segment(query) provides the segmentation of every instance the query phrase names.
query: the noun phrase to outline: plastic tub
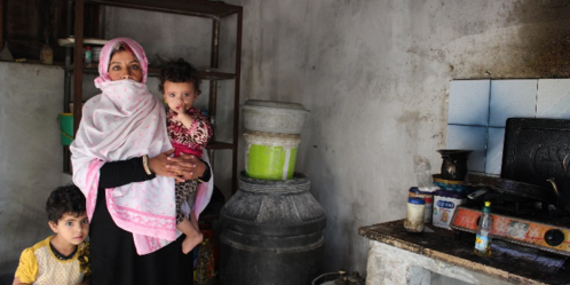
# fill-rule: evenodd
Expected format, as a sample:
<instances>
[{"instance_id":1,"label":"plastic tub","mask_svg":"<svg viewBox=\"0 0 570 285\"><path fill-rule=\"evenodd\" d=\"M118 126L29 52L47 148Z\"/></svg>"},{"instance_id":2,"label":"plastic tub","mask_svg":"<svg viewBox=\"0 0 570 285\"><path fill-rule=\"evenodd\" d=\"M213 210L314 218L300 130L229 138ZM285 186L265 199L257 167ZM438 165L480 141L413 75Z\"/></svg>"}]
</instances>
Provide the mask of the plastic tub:
<instances>
[{"instance_id":1,"label":"plastic tub","mask_svg":"<svg viewBox=\"0 0 570 285\"><path fill-rule=\"evenodd\" d=\"M61 113L58 115L58 119L60 126L60 132L61 144L65 146L66 146L70 145L73 140L73 134L74 136L73 127L73 114L71 113Z\"/></svg>"},{"instance_id":2,"label":"plastic tub","mask_svg":"<svg viewBox=\"0 0 570 285\"><path fill-rule=\"evenodd\" d=\"M249 100L241 107L243 113L245 130L250 131L283 134L300 134L307 116L309 112L301 104L295 103L279 102L275 101Z\"/></svg>"},{"instance_id":3,"label":"plastic tub","mask_svg":"<svg viewBox=\"0 0 570 285\"><path fill-rule=\"evenodd\" d=\"M276 134L256 132L245 132L244 136L246 143L246 151L245 155L246 173L249 177L257 179L274 180L282 180L291 179L293 176L300 137L299 135L292 135Z\"/></svg>"}]
</instances>

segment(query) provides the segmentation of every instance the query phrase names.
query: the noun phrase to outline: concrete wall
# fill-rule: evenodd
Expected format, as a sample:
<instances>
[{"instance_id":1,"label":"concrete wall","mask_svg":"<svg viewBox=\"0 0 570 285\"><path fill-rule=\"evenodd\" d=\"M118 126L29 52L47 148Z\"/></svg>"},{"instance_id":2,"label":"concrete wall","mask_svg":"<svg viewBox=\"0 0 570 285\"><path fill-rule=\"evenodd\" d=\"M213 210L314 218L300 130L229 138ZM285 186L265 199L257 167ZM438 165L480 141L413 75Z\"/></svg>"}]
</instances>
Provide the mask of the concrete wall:
<instances>
[{"instance_id":1,"label":"concrete wall","mask_svg":"<svg viewBox=\"0 0 570 285\"><path fill-rule=\"evenodd\" d=\"M453 79L494 78L537 78L570 77L570 7L566 0L489 0L467 1L445 0L366 0L352 1L232 0L226 2L244 6L244 25L242 61L242 102L248 99L263 99L299 102L312 111L302 134L297 170L308 175L312 183L312 192L327 212L325 272L343 268L365 272L368 241L356 234L359 226L403 218L408 188L415 184L412 157L417 153L429 158L436 173L441 162L436 150L445 146L449 81ZM116 9L107 13L107 37L128 36L140 41L150 56L158 52L166 57L185 57L200 67L208 66L208 56L203 56L209 46L209 36L201 31L211 28L209 22L202 23L179 16L151 15L146 11L127 12ZM43 235L25 232L44 227L44 221L37 219L50 186L43 181L41 195L31 196L37 183L21 183L2 193L0 222L2 227L0 251L7 256L21 250L20 244L28 244ZM55 158L33 161L34 175L25 174L27 179L45 180L47 170L54 186L58 184L61 156L53 154L59 150L55 136L52 147L43 146L30 157L16 152L29 149L12 147L7 155L3 149L1 156L34 159L48 147ZM2 187L18 173L6 172L17 159L2 159ZM216 181L227 182L227 158L220 154ZM18 143L31 140L15 138L13 132L5 133L5 121L3 116L0 142ZM231 59L231 34L222 34L223 40L229 47L222 59ZM222 137L229 137L228 119L222 119L219 131ZM26 101L2 110L25 111ZM220 101L220 112L229 115L232 106ZM231 94L232 82L221 85L221 94ZM13 79L5 80L6 70L1 70L2 78L14 89L22 84L12 85ZM6 90L3 80L0 90L4 100ZM243 140L239 166L243 169ZM49 92L55 88L38 88L38 92ZM53 84L62 84L62 80L54 80ZM5 227L13 233L6 236ZM27 77L37 74L33 69ZM48 118L37 121L50 123ZM26 187L28 192L16 190ZM32 215L22 209L38 213ZM21 241L22 235L30 240Z\"/></svg>"},{"instance_id":2,"label":"concrete wall","mask_svg":"<svg viewBox=\"0 0 570 285\"><path fill-rule=\"evenodd\" d=\"M57 118L59 112L63 111L63 69L59 67L27 64L0 62L0 275L14 272L22 250L45 238L52 233L47 224L45 205L49 193L62 184L63 157Z\"/></svg>"},{"instance_id":3,"label":"concrete wall","mask_svg":"<svg viewBox=\"0 0 570 285\"><path fill-rule=\"evenodd\" d=\"M435 150L445 147L449 81L453 79L492 78L544 78L570 77L570 9L568 1L454 1L438 0L416 1L286 1L230 1L245 5L244 69L247 74L244 89L246 98L302 102L311 112L303 133L297 169L309 176L312 182L312 192L328 213L328 224L325 231L327 271L343 268L364 272L369 242L356 234L359 226L404 218L407 191L415 182L412 156L419 154L429 158L436 174L442 162Z\"/></svg>"},{"instance_id":4,"label":"concrete wall","mask_svg":"<svg viewBox=\"0 0 570 285\"><path fill-rule=\"evenodd\" d=\"M303 132L296 170L308 175L312 183L312 193L328 212L328 224L325 231L326 249L326 272L343 268L365 272L368 241L356 234L359 226L403 218L408 188L416 183L413 171L413 155L420 154L430 159L434 173L438 173L441 162L436 150L445 147L449 80L456 79L491 78L545 78L570 77L570 8L567 1L503 0L454 1L450 0L387 0L381 1L369 0L351 1L234 0L226 2L244 6L244 20L242 66L242 102L248 99L261 99L300 102L311 112ZM108 14L108 36L128 35L138 39L145 48L173 56L182 56L197 62L199 67L208 63L194 54L207 51L194 44L210 46L195 37L210 37L200 31L203 27L179 16L152 15L147 12L130 13L115 11ZM159 32L149 32L143 22L149 22ZM239 168L243 169L243 143L242 139ZM231 44L231 36L225 34L222 38Z\"/></svg>"}]
</instances>

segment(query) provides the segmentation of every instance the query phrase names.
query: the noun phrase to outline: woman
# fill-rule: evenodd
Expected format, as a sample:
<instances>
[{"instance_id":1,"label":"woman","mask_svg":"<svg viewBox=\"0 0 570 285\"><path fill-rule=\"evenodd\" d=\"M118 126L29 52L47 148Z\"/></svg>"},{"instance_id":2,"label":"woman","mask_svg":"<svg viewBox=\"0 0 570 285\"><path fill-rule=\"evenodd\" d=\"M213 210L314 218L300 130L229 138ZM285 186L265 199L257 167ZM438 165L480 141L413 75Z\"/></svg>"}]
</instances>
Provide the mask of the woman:
<instances>
[{"instance_id":1,"label":"woman","mask_svg":"<svg viewBox=\"0 0 570 285\"><path fill-rule=\"evenodd\" d=\"M162 104L149 91L146 82L148 67L147 59L141 46L131 39L119 38L107 42L100 53L99 76L94 83L103 92L85 103L82 120L75 139L71 146L74 183L82 190L87 200L87 210L91 223L90 234L92 271L92 283L96 285L107 284L192 284L191 256L182 254L181 243L184 237L175 229L175 210L174 183L197 178L207 182L206 205L211 194L212 182L208 164L192 156L170 157L173 151L166 132L165 113ZM205 205L200 205L199 213Z\"/></svg>"}]
</instances>

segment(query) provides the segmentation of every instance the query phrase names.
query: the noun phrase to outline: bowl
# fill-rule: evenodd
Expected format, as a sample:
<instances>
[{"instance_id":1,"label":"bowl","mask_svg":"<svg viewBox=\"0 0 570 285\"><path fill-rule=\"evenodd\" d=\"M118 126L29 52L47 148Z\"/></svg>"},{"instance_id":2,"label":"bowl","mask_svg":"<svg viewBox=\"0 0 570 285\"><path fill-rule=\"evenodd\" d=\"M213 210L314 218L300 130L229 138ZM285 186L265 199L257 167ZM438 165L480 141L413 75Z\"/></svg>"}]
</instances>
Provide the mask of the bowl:
<instances>
[{"instance_id":1,"label":"bowl","mask_svg":"<svg viewBox=\"0 0 570 285\"><path fill-rule=\"evenodd\" d=\"M441 174L434 174L432 175L433 179L433 183L439 187L443 190L452 191L461 193L465 193L468 191L468 187L465 185L464 181L448 180L443 178Z\"/></svg>"},{"instance_id":2,"label":"bowl","mask_svg":"<svg viewBox=\"0 0 570 285\"><path fill-rule=\"evenodd\" d=\"M302 104L294 103L273 101L255 100L248 100L245 104L241 106L243 114L245 129L248 131L284 134L300 134L309 111L304 108Z\"/></svg>"}]
</instances>

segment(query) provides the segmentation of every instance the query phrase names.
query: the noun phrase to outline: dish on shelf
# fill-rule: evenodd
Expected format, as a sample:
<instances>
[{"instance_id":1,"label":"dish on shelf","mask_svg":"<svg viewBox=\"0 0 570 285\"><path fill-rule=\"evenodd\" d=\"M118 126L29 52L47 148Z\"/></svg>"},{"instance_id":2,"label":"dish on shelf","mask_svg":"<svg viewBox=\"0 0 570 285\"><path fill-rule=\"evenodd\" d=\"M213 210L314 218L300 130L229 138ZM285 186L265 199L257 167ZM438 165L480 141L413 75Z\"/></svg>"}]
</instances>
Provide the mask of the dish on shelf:
<instances>
[{"instance_id":1,"label":"dish on shelf","mask_svg":"<svg viewBox=\"0 0 570 285\"><path fill-rule=\"evenodd\" d=\"M107 43L108 41L109 40L94 38L84 38L83 42L85 46L86 45L101 45L101 46ZM74 47L75 43L75 38L73 37L67 37L69 38L58 39L58 44L63 47Z\"/></svg>"}]
</instances>

